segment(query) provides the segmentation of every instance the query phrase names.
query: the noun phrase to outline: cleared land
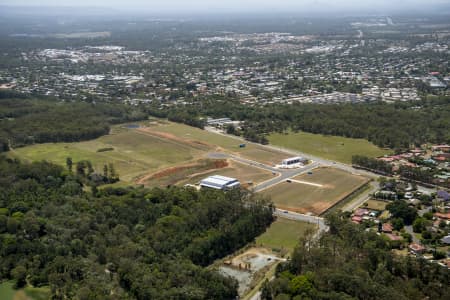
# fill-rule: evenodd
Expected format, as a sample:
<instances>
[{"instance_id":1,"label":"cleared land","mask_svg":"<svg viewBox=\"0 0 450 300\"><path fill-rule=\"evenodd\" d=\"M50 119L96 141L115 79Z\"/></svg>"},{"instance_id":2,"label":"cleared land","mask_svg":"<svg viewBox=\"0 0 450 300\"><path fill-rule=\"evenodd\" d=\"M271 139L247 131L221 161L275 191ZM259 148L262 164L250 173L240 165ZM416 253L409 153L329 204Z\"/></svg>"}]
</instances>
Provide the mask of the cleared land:
<instances>
[{"instance_id":1,"label":"cleared land","mask_svg":"<svg viewBox=\"0 0 450 300\"><path fill-rule=\"evenodd\" d=\"M270 165L275 165L280 163L284 159L289 157L290 155L269 149L253 144L249 144L247 143L245 148L240 148L239 145L243 143L242 141L234 138L223 135L212 133L207 131L177 123L159 121L150 123L149 130L168 133L181 138L199 141L209 145L212 147L216 147L216 150L221 150L263 163Z\"/></svg>"},{"instance_id":2,"label":"cleared land","mask_svg":"<svg viewBox=\"0 0 450 300\"><path fill-rule=\"evenodd\" d=\"M316 156L339 162L350 164L353 155L364 155L370 157L378 157L390 153L390 151L382 149L363 139L356 139L334 136L326 136L318 134L314 134L303 132L294 133L293 131L287 134L272 134L268 137L270 144L299 151Z\"/></svg>"},{"instance_id":3,"label":"cleared land","mask_svg":"<svg viewBox=\"0 0 450 300\"><path fill-rule=\"evenodd\" d=\"M47 160L58 164L65 165L66 157L71 157L74 162L82 160L91 160L97 172L101 172L104 164L113 163L122 180L128 182L132 182L135 177L150 170L155 170L179 163L189 161L199 157L202 155L201 151L188 146L159 138L132 130L128 130L117 133L114 133L91 141L75 143L62 143L42 144L25 147L14 150L13 155L32 161ZM97 149L111 147L115 150L104 152L97 152Z\"/></svg>"},{"instance_id":4,"label":"cleared land","mask_svg":"<svg viewBox=\"0 0 450 300\"><path fill-rule=\"evenodd\" d=\"M294 248L298 243L300 237L304 235L307 230L316 230L316 225L308 223L291 220L278 217L276 221L261 235L256 239L256 245L259 247L263 247L271 249L276 252L283 252L284 249L288 252L292 252Z\"/></svg>"},{"instance_id":5,"label":"cleared land","mask_svg":"<svg viewBox=\"0 0 450 300\"><path fill-rule=\"evenodd\" d=\"M208 176L215 175L219 175L237 178L243 186L251 188L252 185L259 183L272 178L273 176L271 173L264 170L228 160L215 160L203 159L196 162L188 164L180 165L147 175L139 179L136 183L145 185L149 187L175 185L196 184L202 179Z\"/></svg>"},{"instance_id":6,"label":"cleared land","mask_svg":"<svg viewBox=\"0 0 450 300\"><path fill-rule=\"evenodd\" d=\"M34 145L13 150L9 155L30 161L37 161L46 160L65 166L67 156L71 157L73 161L90 160L97 172L102 172L104 165L112 162L122 181L116 185L135 183L151 186L164 186L176 184L195 183L206 175L217 174L238 178L243 183L249 182L258 183L273 177L270 173L257 168L244 165L228 160L226 166L214 166L217 162L207 159L208 153L220 151L243 156L250 159L270 164L277 164L287 155L272 150L268 150L256 145L248 145L244 148L239 148L240 141L235 139L184 125L159 120L153 121L140 122L140 128L129 128L125 125L114 126L110 134L91 141L72 143L55 143Z\"/></svg>"},{"instance_id":7,"label":"cleared land","mask_svg":"<svg viewBox=\"0 0 450 300\"><path fill-rule=\"evenodd\" d=\"M188 183L193 184L197 183L206 176L216 175L220 175L224 176L233 177L239 180L243 186L248 187L270 179L274 177L270 172L233 161L229 161L228 166L224 168L214 170L210 170L206 172L199 174L194 174L190 176L185 180L180 183L184 184Z\"/></svg>"},{"instance_id":8,"label":"cleared land","mask_svg":"<svg viewBox=\"0 0 450 300\"><path fill-rule=\"evenodd\" d=\"M314 170L310 175L306 174L295 177L293 182L283 182L263 192L272 198L272 200L278 208L294 211L301 213L312 213L316 215L320 215L328 209L343 199L361 186L368 182L367 178L360 176L351 174L344 171L332 168L319 168ZM301 181L312 184L298 183Z\"/></svg>"}]
</instances>

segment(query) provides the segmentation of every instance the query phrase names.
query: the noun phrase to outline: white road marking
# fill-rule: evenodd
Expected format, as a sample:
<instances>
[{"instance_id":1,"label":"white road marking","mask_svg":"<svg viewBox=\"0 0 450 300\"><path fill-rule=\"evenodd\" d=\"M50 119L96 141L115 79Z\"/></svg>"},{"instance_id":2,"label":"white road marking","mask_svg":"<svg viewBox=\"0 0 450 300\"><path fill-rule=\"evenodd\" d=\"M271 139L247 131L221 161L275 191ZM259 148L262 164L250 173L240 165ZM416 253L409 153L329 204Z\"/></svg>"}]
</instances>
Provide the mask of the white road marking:
<instances>
[{"instance_id":1,"label":"white road marking","mask_svg":"<svg viewBox=\"0 0 450 300\"><path fill-rule=\"evenodd\" d=\"M290 180L292 182L308 185L309 185L317 187L323 187L323 185L310 182L297 180L293 179L287 179Z\"/></svg>"}]
</instances>

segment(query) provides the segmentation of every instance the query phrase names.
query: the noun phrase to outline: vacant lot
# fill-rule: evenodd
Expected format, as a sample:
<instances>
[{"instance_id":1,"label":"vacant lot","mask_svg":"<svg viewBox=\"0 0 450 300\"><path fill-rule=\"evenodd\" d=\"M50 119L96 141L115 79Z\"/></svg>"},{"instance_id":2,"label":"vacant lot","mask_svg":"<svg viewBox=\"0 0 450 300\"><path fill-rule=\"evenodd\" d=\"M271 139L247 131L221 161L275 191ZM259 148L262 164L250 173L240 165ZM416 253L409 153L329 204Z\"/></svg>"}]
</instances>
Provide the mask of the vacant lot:
<instances>
[{"instance_id":1,"label":"vacant lot","mask_svg":"<svg viewBox=\"0 0 450 300\"><path fill-rule=\"evenodd\" d=\"M389 203L389 202L382 201L376 200L371 199L366 202L367 204L367 208L370 209L380 211L384 211Z\"/></svg>"},{"instance_id":2,"label":"vacant lot","mask_svg":"<svg viewBox=\"0 0 450 300\"><path fill-rule=\"evenodd\" d=\"M274 165L284 159L287 155L255 145L248 145L244 148L238 147L242 142L236 139L184 125L161 120L140 122L138 128L129 128L125 125L120 125L113 127L111 134L90 141L75 143L57 143L33 145L11 151L9 155L30 161L36 161L47 160L64 166L67 157L71 157L73 161L90 160L97 172L102 172L104 164L113 163L122 181L118 184L133 183L145 184L149 186L165 186L171 184L181 184L199 181L203 175L211 175L216 168L198 167L200 161L205 160L209 152L223 151L261 162ZM271 174L260 169L229 161L229 167L221 168L217 174L235 177L244 183L249 182L257 183L272 178ZM171 176L159 176L155 179L151 176L156 173L164 172L172 168ZM102 149L108 149L108 151L98 152Z\"/></svg>"},{"instance_id":3,"label":"vacant lot","mask_svg":"<svg viewBox=\"0 0 450 300\"><path fill-rule=\"evenodd\" d=\"M250 188L254 185L272 178L275 176L270 172L254 167L232 161L228 161L228 165L227 167L214 170L210 170L199 174L194 174L188 177L184 180L179 182L180 184L184 184L188 183L193 184L198 183L202 179L208 176L215 175L220 175L224 176L231 177L238 179L244 187Z\"/></svg>"},{"instance_id":4,"label":"vacant lot","mask_svg":"<svg viewBox=\"0 0 450 300\"><path fill-rule=\"evenodd\" d=\"M365 155L371 157L378 157L389 153L391 151L384 150L363 139L356 139L333 136L326 136L318 134L314 134L303 132L295 133L291 132L287 134L281 134L277 133L269 136L270 144L296 150L316 156L345 163L351 163L351 159L353 155Z\"/></svg>"},{"instance_id":5,"label":"vacant lot","mask_svg":"<svg viewBox=\"0 0 450 300\"><path fill-rule=\"evenodd\" d=\"M344 171L332 168L321 168L313 170L311 175L306 174L293 178L291 183L285 182L281 183L263 192L272 198L277 207L302 213L312 213L316 215L320 215L367 182L367 178L360 176L351 174Z\"/></svg>"},{"instance_id":6,"label":"vacant lot","mask_svg":"<svg viewBox=\"0 0 450 300\"><path fill-rule=\"evenodd\" d=\"M168 168L149 174L143 176L136 181L138 184L142 184L148 187L162 187L170 185L174 185L197 184L206 177L214 175L221 175L238 179L243 187L251 189L255 185L261 182L271 179L274 175L270 172L254 167L229 160L216 160L203 159L187 164L183 164Z\"/></svg>"},{"instance_id":7,"label":"vacant lot","mask_svg":"<svg viewBox=\"0 0 450 300\"><path fill-rule=\"evenodd\" d=\"M259 278L263 277L265 273L269 271L271 266L275 264L280 259L271 253L271 252L264 248L250 248L243 253L239 254L228 260L225 260L222 265L218 268L219 272L227 276L231 276L237 280L239 285L238 290L239 295L245 295L250 290L254 288L260 279Z\"/></svg>"},{"instance_id":8,"label":"vacant lot","mask_svg":"<svg viewBox=\"0 0 450 300\"><path fill-rule=\"evenodd\" d=\"M273 250L282 252L284 249L288 252L292 252L295 246L298 244L300 237L304 235L307 230L315 230L317 225L308 223L291 220L286 219L278 217L276 221L267 229L265 233L259 236L256 240L256 245L259 246L268 248Z\"/></svg>"},{"instance_id":9,"label":"vacant lot","mask_svg":"<svg viewBox=\"0 0 450 300\"><path fill-rule=\"evenodd\" d=\"M245 148L240 148L239 145L243 143L241 140L223 135L213 133L196 128L176 123L162 121L158 122L154 122L149 128L149 130L171 134L179 138L183 138L189 140L193 140L202 142L216 148L216 150L222 150L243 156L243 157L271 165L279 164L281 160L291 156L287 154L265 148L261 146L247 143Z\"/></svg>"}]
</instances>

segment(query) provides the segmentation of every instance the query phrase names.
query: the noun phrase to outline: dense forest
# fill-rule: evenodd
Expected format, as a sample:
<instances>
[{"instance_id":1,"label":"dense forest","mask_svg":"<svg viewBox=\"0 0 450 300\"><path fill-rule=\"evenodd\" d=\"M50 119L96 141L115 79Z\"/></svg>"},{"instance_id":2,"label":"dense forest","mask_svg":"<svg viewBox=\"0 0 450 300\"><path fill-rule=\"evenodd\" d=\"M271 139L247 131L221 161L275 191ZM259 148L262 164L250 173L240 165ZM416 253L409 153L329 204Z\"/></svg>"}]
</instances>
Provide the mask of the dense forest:
<instances>
[{"instance_id":1,"label":"dense forest","mask_svg":"<svg viewBox=\"0 0 450 300\"><path fill-rule=\"evenodd\" d=\"M145 119L146 115L138 109L121 104L101 103L64 102L45 98L37 99L25 97L17 98L5 98L0 96L0 152L8 149L8 145L14 147L18 147L35 143L58 142L72 142L93 139L109 133L111 123L112 124Z\"/></svg>"},{"instance_id":2,"label":"dense forest","mask_svg":"<svg viewBox=\"0 0 450 300\"><path fill-rule=\"evenodd\" d=\"M41 286L49 285L54 299L234 299L237 295L237 283L232 279L224 277L214 271L204 268L216 259L231 253L251 241L265 230L272 221L272 205L259 197L238 191L226 193L211 190L201 191L185 188L152 189L136 188L106 188L93 195L85 190L75 174L64 168L45 162L26 164L0 156L0 281L13 279L17 288L26 285Z\"/></svg>"},{"instance_id":3,"label":"dense forest","mask_svg":"<svg viewBox=\"0 0 450 300\"><path fill-rule=\"evenodd\" d=\"M275 279L271 281L266 281L263 287L262 298L267 300L272 299L282 300L295 299L384 299L408 300L431 299L448 299L450 292L450 271L442 266L409 256L399 256L391 252L389 242L374 232L366 232L363 227L351 223L347 219L335 214L329 216L327 220L330 230L315 241L310 234L303 238L294 251L291 260L278 266Z\"/></svg>"},{"instance_id":4,"label":"dense forest","mask_svg":"<svg viewBox=\"0 0 450 300\"><path fill-rule=\"evenodd\" d=\"M266 141L262 136L274 132L283 132L291 129L295 131L303 131L313 133L366 139L381 147L388 147L394 149L402 149L428 142L439 143L450 143L450 97L432 97L426 100L408 103L399 103L391 104L383 103L357 104L274 104L263 106L254 106L243 105L239 101L214 99L201 101L183 109L167 108L163 110L152 108L148 109L149 113L168 116L169 114L178 121L186 123L193 123L192 118L199 118L207 116L216 117L229 117L235 120L243 121L242 130L234 132L257 142Z\"/></svg>"}]
</instances>

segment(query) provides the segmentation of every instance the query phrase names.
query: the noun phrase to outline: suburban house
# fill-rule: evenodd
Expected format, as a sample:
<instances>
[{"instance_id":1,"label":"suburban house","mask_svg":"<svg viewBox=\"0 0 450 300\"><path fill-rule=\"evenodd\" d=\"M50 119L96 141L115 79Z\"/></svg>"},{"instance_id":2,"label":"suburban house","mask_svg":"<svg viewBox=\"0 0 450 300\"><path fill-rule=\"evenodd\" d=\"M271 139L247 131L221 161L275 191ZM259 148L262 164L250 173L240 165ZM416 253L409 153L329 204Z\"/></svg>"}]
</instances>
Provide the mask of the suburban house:
<instances>
[{"instance_id":1,"label":"suburban house","mask_svg":"<svg viewBox=\"0 0 450 300\"><path fill-rule=\"evenodd\" d=\"M382 223L382 232L385 233L391 233L393 232L393 228L392 224L388 223L384 223L383 225Z\"/></svg>"},{"instance_id":2,"label":"suburban house","mask_svg":"<svg viewBox=\"0 0 450 300\"><path fill-rule=\"evenodd\" d=\"M415 254L423 254L426 250L427 249L423 246L419 244L415 243L411 243L408 247L411 252Z\"/></svg>"}]
</instances>

